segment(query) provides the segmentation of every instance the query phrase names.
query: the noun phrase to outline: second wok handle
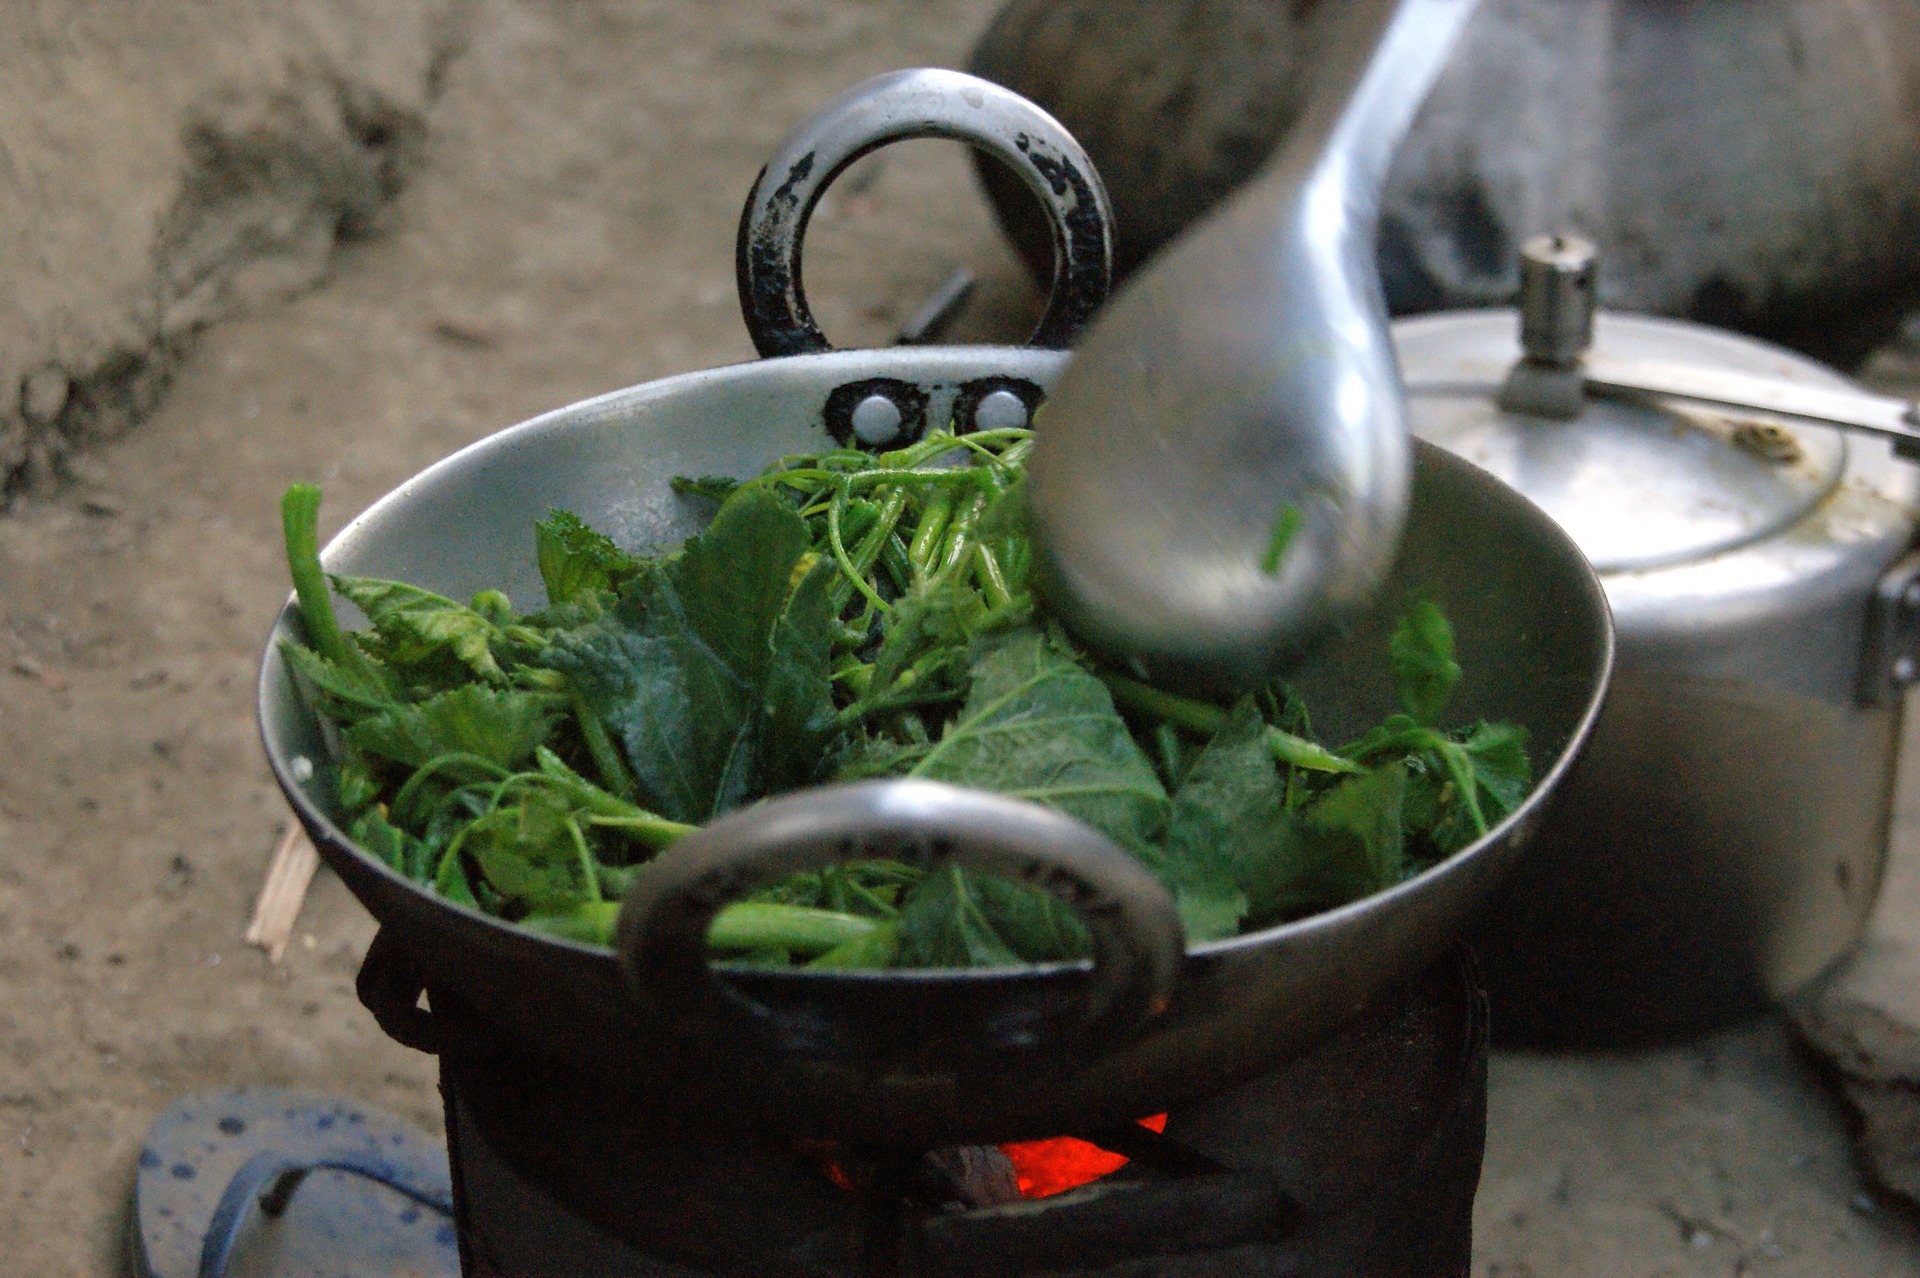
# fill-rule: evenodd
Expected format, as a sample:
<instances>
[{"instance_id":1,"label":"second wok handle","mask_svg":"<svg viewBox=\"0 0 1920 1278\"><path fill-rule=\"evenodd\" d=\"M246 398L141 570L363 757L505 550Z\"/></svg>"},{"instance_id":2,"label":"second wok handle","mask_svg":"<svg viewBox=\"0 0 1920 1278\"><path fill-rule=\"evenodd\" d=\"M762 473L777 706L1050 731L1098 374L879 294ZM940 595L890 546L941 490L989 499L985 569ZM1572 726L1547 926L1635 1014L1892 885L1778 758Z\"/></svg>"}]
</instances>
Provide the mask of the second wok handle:
<instances>
[{"instance_id":1,"label":"second wok handle","mask_svg":"<svg viewBox=\"0 0 1920 1278\"><path fill-rule=\"evenodd\" d=\"M1106 837L1079 821L1022 800L926 781L888 779L825 787L755 805L701 828L664 852L637 877L622 906L615 944L640 999L684 1036L737 1047L739 1017L776 1018L778 1013L750 1002L711 967L705 939L715 915L728 903L787 875L863 859L891 859L932 871L950 864L998 875L1042 889L1068 904L1085 921L1092 943L1092 966L1077 1015L1061 1030L1073 1043L995 1042L990 1027L982 1026L977 1041L983 1051L1037 1049L1087 1055L1131 1033L1168 1004L1184 958L1184 934L1173 900L1148 870ZM821 1027L809 1025L806 1037L817 1039Z\"/></svg>"}]
</instances>

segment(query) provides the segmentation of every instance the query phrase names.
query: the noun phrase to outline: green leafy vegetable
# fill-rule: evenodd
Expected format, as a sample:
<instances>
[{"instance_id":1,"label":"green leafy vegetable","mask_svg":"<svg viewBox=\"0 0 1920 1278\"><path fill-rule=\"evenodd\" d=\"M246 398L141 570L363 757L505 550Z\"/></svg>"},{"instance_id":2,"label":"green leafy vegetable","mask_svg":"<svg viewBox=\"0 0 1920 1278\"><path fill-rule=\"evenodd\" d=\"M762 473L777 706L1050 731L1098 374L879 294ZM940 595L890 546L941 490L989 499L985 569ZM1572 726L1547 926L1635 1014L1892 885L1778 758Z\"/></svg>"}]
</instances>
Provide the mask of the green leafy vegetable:
<instances>
[{"instance_id":1,"label":"green leafy vegetable","mask_svg":"<svg viewBox=\"0 0 1920 1278\"><path fill-rule=\"evenodd\" d=\"M701 823L760 799L822 782L882 776L918 777L1018 796L1088 824L1148 866L1172 892L1190 940L1202 943L1329 908L1387 888L1479 838L1522 803L1531 780L1523 729L1507 723L1440 724L1461 678L1451 626L1434 600L1409 605L1383 654L1403 709L1337 748L1315 738L1303 704L1278 684L1227 706L1170 692L1092 661L1035 607L1020 471L1032 439L1026 430L929 437L879 456L849 448L784 459L759 477L678 479L675 492L718 503L706 532L660 554L633 553L565 511L552 511L532 531L547 607L521 616L500 591L481 591L467 605L401 582L335 576L331 587L368 616L369 632L341 631L317 552L317 489L296 485L282 501L288 560L310 642L281 648L299 689L338 730L335 788L344 829L379 862L448 898L573 942L607 944L625 891L655 854ZM1035 886L961 869L864 860L784 878L719 911L707 942L730 963L833 968L1007 964L1077 958L1089 952L1085 920ZM1276 572L1302 517L1291 506L1276 516L1266 567Z\"/></svg>"},{"instance_id":2,"label":"green leafy vegetable","mask_svg":"<svg viewBox=\"0 0 1920 1278\"><path fill-rule=\"evenodd\" d=\"M396 705L356 722L347 732L347 739L360 749L418 770L445 755L466 755L483 761L504 772L527 760L552 732L554 712L542 694L496 689L474 683L438 693L417 704Z\"/></svg>"},{"instance_id":3,"label":"green leafy vegetable","mask_svg":"<svg viewBox=\"0 0 1920 1278\"><path fill-rule=\"evenodd\" d=\"M319 558L318 513L321 497L318 486L297 483L286 490L281 503L284 538L289 569L306 630L320 656L337 665L353 664L353 652L340 628Z\"/></svg>"},{"instance_id":4,"label":"green leafy vegetable","mask_svg":"<svg viewBox=\"0 0 1920 1278\"><path fill-rule=\"evenodd\" d=\"M1298 506L1290 502L1283 506L1275 518L1270 530L1268 542L1261 563L1262 572L1270 576L1278 573L1287 551L1291 545L1304 521L1304 514Z\"/></svg>"},{"instance_id":5,"label":"green leafy vegetable","mask_svg":"<svg viewBox=\"0 0 1920 1278\"><path fill-rule=\"evenodd\" d=\"M537 562L551 605L579 604L604 592L615 592L640 572L644 562L620 550L611 539L592 529L570 512L555 510L534 526Z\"/></svg>"},{"instance_id":6,"label":"green leafy vegetable","mask_svg":"<svg viewBox=\"0 0 1920 1278\"><path fill-rule=\"evenodd\" d=\"M372 578L333 577L333 587L367 615L381 641L379 655L395 665L414 665L443 650L450 653L478 674L491 680L504 681L504 674L493 653L493 646L506 638L500 628L478 611L412 585Z\"/></svg>"},{"instance_id":7,"label":"green leafy vegetable","mask_svg":"<svg viewBox=\"0 0 1920 1278\"><path fill-rule=\"evenodd\" d=\"M906 775L998 792L1037 802L1082 820L1128 848L1146 848L1164 825L1169 802L1152 766L1118 714L1106 688L1069 656L1058 639L1030 628L981 643L970 663L970 688L965 703L937 742L906 771Z\"/></svg>"},{"instance_id":8,"label":"green leafy vegetable","mask_svg":"<svg viewBox=\"0 0 1920 1278\"><path fill-rule=\"evenodd\" d=\"M1288 826L1284 843L1270 860L1255 868L1250 890L1257 917L1265 921L1290 918L1344 904L1400 881L1406 868L1402 806L1406 785L1405 769L1397 763L1343 779Z\"/></svg>"},{"instance_id":9,"label":"green leafy vegetable","mask_svg":"<svg viewBox=\"0 0 1920 1278\"><path fill-rule=\"evenodd\" d=\"M1462 673L1455 659L1452 627L1437 605L1428 599L1413 603L1403 614L1388 644L1392 669L1402 703L1407 712L1424 725L1436 722Z\"/></svg>"},{"instance_id":10,"label":"green leafy vegetable","mask_svg":"<svg viewBox=\"0 0 1920 1278\"><path fill-rule=\"evenodd\" d=\"M693 540L677 561L640 573L612 613L584 631L555 640L554 667L574 678L586 710L600 718L623 745L644 801L669 819L702 822L811 773L826 753L833 721L829 667L831 640L825 571L811 572L790 592L791 572L808 546L806 525L790 507L763 492L749 491L726 504L707 533Z\"/></svg>"}]
</instances>

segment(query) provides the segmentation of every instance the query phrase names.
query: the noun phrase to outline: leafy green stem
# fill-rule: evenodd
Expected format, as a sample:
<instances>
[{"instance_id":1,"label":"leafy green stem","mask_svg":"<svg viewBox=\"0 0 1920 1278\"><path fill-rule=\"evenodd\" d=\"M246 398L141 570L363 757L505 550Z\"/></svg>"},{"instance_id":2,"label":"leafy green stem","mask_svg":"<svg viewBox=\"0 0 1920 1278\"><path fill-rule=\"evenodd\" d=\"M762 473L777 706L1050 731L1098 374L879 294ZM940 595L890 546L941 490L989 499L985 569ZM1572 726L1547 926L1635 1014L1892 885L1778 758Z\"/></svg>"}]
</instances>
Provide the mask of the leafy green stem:
<instances>
[{"instance_id":1,"label":"leafy green stem","mask_svg":"<svg viewBox=\"0 0 1920 1278\"><path fill-rule=\"evenodd\" d=\"M743 901L728 905L715 916L707 937L708 949L741 951L779 948L806 957L818 956L869 934L882 924L880 920L840 912L771 902Z\"/></svg>"},{"instance_id":2,"label":"leafy green stem","mask_svg":"<svg viewBox=\"0 0 1920 1278\"><path fill-rule=\"evenodd\" d=\"M613 828L628 834L655 850L662 850L699 827L690 824L677 822L648 813L633 815L591 813L588 819L589 825Z\"/></svg>"},{"instance_id":3,"label":"leafy green stem","mask_svg":"<svg viewBox=\"0 0 1920 1278\"><path fill-rule=\"evenodd\" d=\"M576 861L584 883L593 900L604 900L604 895L596 862L580 826L571 814L565 818L564 825L576 853Z\"/></svg>"},{"instance_id":4,"label":"leafy green stem","mask_svg":"<svg viewBox=\"0 0 1920 1278\"><path fill-rule=\"evenodd\" d=\"M841 521L847 502L847 489L843 486L836 493L828 512L828 534L831 550L847 581L875 607L882 612L891 611L891 607L878 594L867 580L864 567L857 566L848 551L842 536Z\"/></svg>"},{"instance_id":5,"label":"leafy green stem","mask_svg":"<svg viewBox=\"0 0 1920 1278\"><path fill-rule=\"evenodd\" d=\"M1265 739L1269 750L1278 762L1307 770L1329 773L1359 774L1365 772L1365 768L1351 760L1341 756L1308 739L1270 725L1266 730Z\"/></svg>"},{"instance_id":6,"label":"leafy green stem","mask_svg":"<svg viewBox=\"0 0 1920 1278\"><path fill-rule=\"evenodd\" d=\"M630 798L634 792L634 779L599 718L590 708L579 691L574 689L571 694L571 704L588 754L608 789L623 798Z\"/></svg>"},{"instance_id":7,"label":"leafy green stem","mask_svg":"<svg viewBox=\"0 0 1920 1278\"><path fill-rule=\"evenodd\" d=\"M359 651L348 642L338 623L327 580L318 555L318 514L322 490L311 484L293 484L283 494L281 505L284 539L289 571L311 644L323 657L340 665L359 665Z\"/></svg>"},{"instance_id":8,"label":"leafy green stem","mask_svg":"<svg viewBox=\"0 0 1920 1278\"><path fill-rule=\"evenodd\" d=\"M1150 685L1106 670L1097 670L1096 674L1120 708L1164 722L1169 722L1205 737L1210 737L1224 728L1230 719L1229 711L1215 704L1166 692Z\"/></svg>"},{"instance_id":9,"label":"leafy green stem","mask_svg":"<svg viewBox=\"0 0 1920 1278\"><path fill-rule=\"evenodd\" d=\"M914 570L915 581L923 581L935 568L934 559L952 512L952 498L950 492L940 491L930 498L917 526L908 550L908 559Z\"/></svg>"},{"instance_id":10,"label":"leafy green stem","mask_svg":"<svg viewBox=\"0 0 1920 1278\"><path fill-rule=\"evenodd\" d=\"M943 576L955 570L970 554L974 544L973 531L987 502L986 493L976 493L957 509L950 521L937 573Z\"/></svg>"},{"instance_id":11,"label":"leafy green stem","mask_svg":"<svg viewBox=\"0 0 1920 1278\"><path fill-rule=\"evenodd\" d=\"M433 757L415 771L394 795L390 808L397 820L410 810L410 802L428 780L456 766L474 768L501 779L511 776L509 770L490 759L464 751L451 751Z\"/></svg>"},{"instance_id":12,"label":"leafy green stem","mask_svg":"<svg viewBox=\"0 0 1920 1278\"><path fill-rule=\"evenodd\" d=\"M1012 594L998 560L985 542L975 542L973 549L981 588L992 608L998 609L1009 607L1013 603Z\"/></svg>"}]
</instances>

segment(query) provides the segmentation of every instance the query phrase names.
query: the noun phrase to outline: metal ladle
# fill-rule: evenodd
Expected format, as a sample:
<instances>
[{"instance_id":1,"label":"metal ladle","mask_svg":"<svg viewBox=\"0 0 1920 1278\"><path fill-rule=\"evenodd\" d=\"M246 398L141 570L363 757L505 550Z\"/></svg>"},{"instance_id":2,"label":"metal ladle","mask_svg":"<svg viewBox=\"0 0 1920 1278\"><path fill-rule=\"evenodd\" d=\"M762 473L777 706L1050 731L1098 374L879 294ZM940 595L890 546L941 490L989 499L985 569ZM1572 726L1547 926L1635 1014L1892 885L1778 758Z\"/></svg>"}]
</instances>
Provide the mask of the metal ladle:
<instances>
[{"instance_id":1,"label":"metal ladle","mask_svg":"<svg viewBox=\"0 0 1920 1278\"><path fill-rule=\"evenodd\" d=\"M1319 63L1308 110L1261 177L1144 269L1095 321L1037 424L1039 437L1028 469L1033 533L1048 601L1083 640L1111 656L1139 660L1156 681L1224 689L1248 686L1295 659L1369 601L1392 562L1409 503L1410 441L1374 256L1378 206L1391 158L1477 0L1339 0L1316 32Z\"/></svg>"}]
</instances>

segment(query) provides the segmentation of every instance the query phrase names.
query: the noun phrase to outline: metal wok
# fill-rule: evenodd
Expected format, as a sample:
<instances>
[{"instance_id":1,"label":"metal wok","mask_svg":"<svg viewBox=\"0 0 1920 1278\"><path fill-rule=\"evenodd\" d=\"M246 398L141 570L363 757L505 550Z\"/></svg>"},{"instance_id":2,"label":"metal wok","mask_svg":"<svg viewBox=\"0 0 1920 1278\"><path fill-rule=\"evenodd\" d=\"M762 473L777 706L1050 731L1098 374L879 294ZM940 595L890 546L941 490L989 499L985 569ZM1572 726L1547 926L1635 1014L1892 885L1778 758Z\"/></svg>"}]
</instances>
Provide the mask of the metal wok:
<instances>
[{"instance_id":1,"label":"metal wok","mask_svg":"<svg viewBox=\"0 0 1920 1278\"><path fill-rule=\"evenodd\" d=\"M1475 845L1402 885L1326 914L1195 949L1184 957L1167 1007L1099 1043L1067 1042L1091 980L1085 968L909 973L732 973L725 979L755 1006L679 1024L648 1017L615 953L539 936L439 898L359 851L336 826L325 733L298 697L276 644L299 629L292 607L280 618L264 661L258 696L264 742L273 771L322 855L382 925L382 951L401 956L425 986L457 995L518 1037L686 1111L765 1117L796 1133L923 1146L1035 1136L1136 1117L1263 1072L1329 1033L1378 994L1421 969L1462 933L1502 881L1537 814L1587 735L1607 681L1612 643L1605 602L1585 559L1557 527L1516 493L1463 461L1419 445L1410 523L1399 561L1376 608L1296 674L1322 731L1337 739L1394 708L1384 649L1392 618L1409 589L1431 592L1453 619L1466 673L1456 697L1460 715L1514 720L1528 727L1539 784L1520 809ZM839 386L881 376L922 387L936 407L979 380L1015 378L1045 388L1067 357L1031 349L921 348L798 356L668 378L561 409L483 440L406 482L343 530L322 556L330 571L404 579L455 597L502 586L523 609L543 600L530 529L552 507L571 509L627 546L659 545L698 531L698 518L669 488L675 474L754 474L771 458L824 445L823 405Z\"/></svg>"}]
</instances>

